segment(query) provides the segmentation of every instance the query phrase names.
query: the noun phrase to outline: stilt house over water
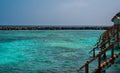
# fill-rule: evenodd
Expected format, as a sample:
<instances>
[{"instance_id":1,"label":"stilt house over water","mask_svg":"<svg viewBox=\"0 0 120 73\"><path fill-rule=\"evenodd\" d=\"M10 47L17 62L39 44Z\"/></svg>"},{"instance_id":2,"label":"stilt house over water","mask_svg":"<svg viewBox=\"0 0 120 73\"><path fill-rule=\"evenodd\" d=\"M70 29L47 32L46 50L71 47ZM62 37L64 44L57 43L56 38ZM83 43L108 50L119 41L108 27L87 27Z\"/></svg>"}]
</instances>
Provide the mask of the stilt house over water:
<instances>
[{"instance_id":1,"label":"stilt house over water","mask_svg":"<svg viewBox=\"0 0 120 73\"><path fill-rule=\"evenodd\" d=\"M90 50L89 54L90 53L92 53L93 57L91 58L89 59L91 60L86 61L86 62L83 66L82 65L78 71L79 73L83 68L85 69L85 73L106 73L107 68L111 67L111 64L112 66L115 62L116 64L119 59L120 61L120 49L119 51L120 47L120 12L118 13L113 17L111 21L115 24L114 25L104 32L99 38L94 48ZM96 61L97 63L96 62L96 66L93 70L89 69L92 67L91 66L90 64L94 62L92 61ZM107 53L108 50L111 51L109 55ZM98 52L96 54L96 50L100 52ZM118 52L115 52L116 51Z\"/></svg>"},{"instance_id":2,"label":"stilt house over water","mask_svg":"<svg viewBox=\"0 0 120 73\"><path fill-rule=\"evenodd\" d=\"M120 25L120 12L118 13L113 17L111 21L114 22L115 25L119 25L118 24Z\"/></svg>"},{"instance_id":3,"label":"stilt house over water","mask_svg":"<svg viewBox=\"0 0 120 73\"><path fill-rule=\"evenodd\" d=\"M118 12L112 19L111 21L114 23L114 26L119 27L120 25L120 12ZM120 48L120 43L118 43L116 48ZM120 37L120 33L119 31L119 35ZM120 29L119 28L119 30L120 30Z\"/></svg>"}]
</instances>

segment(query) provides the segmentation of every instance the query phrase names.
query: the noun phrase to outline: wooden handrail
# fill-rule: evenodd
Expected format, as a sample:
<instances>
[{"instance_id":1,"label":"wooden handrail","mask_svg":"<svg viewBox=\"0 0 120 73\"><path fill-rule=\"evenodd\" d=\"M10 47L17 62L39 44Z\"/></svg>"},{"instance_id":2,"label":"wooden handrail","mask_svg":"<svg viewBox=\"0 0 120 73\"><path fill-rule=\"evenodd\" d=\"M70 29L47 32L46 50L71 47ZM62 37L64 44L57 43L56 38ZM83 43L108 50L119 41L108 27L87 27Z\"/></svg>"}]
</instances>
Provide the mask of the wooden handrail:
<instances>
[{"instance_id":1,"label":"wooden handrail","mask_svg":"<svg viewBox=\"0 0 120 73\"><path fill-rule=\"evenodd\" d=\"M101 51L102 52L98 52L100 53L94 57L94 58L89 61L89 63L90 63L98 57L103 54L108 50L112 48L111 47L118 43L119 41L120 43L120 38L111 44L109 45L111 46L109 46Z\"/></svg>"},{"instance_id":2,"label":"wooden handrail","mask_svg":"<svg viewBox=\"0 0 120 73\"><path fill-rule=\"evenodd\" d=\"M95 57L93 57L82 66L80 67L78 71L85 67L85 73L89 73L89 64L98 58L98 69L95 69L95 71L98 71L93 73L97 73L101 71L103 69L101 68L105 66L109 63L107 62L111 62L113 64L114 63L114 59L118 57L119 55L120 57L120 53L119 53L115 55L114 54L114 46L119 43L120 43L120 34L119 36L120 32L120 25L115 25L101 35L96 45L89 53L93 51L93 56ZM106 53L107 50L110 50L111 48L111 58L103 63L101 65L101 56ZM96 48L101 48L101 50L96 56L95 53L95 49L98 49ZM111 41L112 38L116 38L115 39L112 43ZM109 46L106 45L107 43L108 45Z\"/></svg>"},{"instance_id":3,"label":"wooden handrail","mask_svg":"<svg viewBox=\"0 0 120 73\"><path fill-rule=\"evenodd\" d=\"M111 29L109 29L102 34L99 39L99 40L94 48L88 52L90 53L96 49L104 45L109 42L110 39L114 37L117 33L117 32L113 34L112 33L113 30L114 32L115 26L111 27L109 28ZM106 42L103 41L102 43L101 40L102 39L106 37L109 37ZM113 36L108 36L108 34L111 34ZM105 40L106 40L106 39L105 38Z\"/></svg>"},{"instance_id":4,"label":"wooden handrail","mask_svg":"<svg viewBox=\"0 0 120 73\"><path fill-rule=\"evenodd\" d=\"M115 33L108 39L104 42L101 42L100 46L99 45L95 46L92 50L91 49L89 53L90 53L97 48L103 46L104 45L110 41L111 38L112 40L113 36L114 38L116 34L117 36L117 32Z\"/></svg>"},{"instance_id":5,"label":"wooden handrail","mask_svg":"<svg viewBox=\"0 0 120 73\"><path fill-rule=\"evenodd\" d=\"M120 57L120 53L116 54L111 58L107 60L101 64L100 63L100 67L101 69L108 65L108 63L114 63L114 59L116 59L119 55ZM96 69L95 69L93 73L99 73L96 71L99 71L99 68L98 68Z\"/></svg>"},{"instance_id":6,"label":"wooden handrail","mask_svg":"<svg viewBox=\"0 0 120 73\"><path fill-rule=\"evenodd\" d=\"M105 41L101 42L100 46L101 45L102 46L109 42L113 37L115 37L116 34L117 36L117 32L115 33L104 42Z\"/></svg>"},{"instance_id":7,"label":"wooden handrail","mask_svg":"<svg viewBox=\"0 0 120 73\"><path fill-rule=\"evenodd\" d=\"M119 42L120 42L120 38L118 39L114 42L111 44L109 45L111 46L109 46L101 51L102 52L98 52L100 53L98 54L90 60L86 62L88 62L88 65L90 63L103 54L108 50L112 48L113 46ZM86 66L84 65L80 67L80 70Z\"/></svg>"}]
</instances>

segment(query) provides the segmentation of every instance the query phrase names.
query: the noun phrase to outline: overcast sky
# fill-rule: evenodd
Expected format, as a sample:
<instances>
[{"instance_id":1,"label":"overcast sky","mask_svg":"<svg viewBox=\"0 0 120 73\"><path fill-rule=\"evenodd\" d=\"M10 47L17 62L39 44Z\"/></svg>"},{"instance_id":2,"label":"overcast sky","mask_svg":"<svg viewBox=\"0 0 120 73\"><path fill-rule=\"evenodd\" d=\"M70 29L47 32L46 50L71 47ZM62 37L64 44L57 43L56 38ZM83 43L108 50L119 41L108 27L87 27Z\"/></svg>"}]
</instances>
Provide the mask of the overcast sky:
<instances>
[{"instance_id":1,"label":"overcast sky","mask_svg":"<svg viewBox=\"0 0 120 73\"><path fill-rule=\"evenodd\" d=\"M114 15L120 11L120 0L0 0L0 25L52 25L50 26L59 25L66 25L70 26L81 25L87 26L88 25L103 26L112 25L111 19Z\"/></svg>"}]
</instances>

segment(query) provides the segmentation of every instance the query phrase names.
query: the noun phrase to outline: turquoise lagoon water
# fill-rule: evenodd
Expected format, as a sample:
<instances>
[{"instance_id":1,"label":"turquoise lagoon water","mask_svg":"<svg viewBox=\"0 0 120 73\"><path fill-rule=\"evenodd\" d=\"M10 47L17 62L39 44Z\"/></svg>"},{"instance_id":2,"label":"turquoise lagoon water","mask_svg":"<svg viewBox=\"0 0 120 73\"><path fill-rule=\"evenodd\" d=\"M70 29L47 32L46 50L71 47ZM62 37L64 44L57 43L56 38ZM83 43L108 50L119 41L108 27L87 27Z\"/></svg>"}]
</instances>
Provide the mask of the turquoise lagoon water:
<instances>
[{"instance_id":1,"label":"turquoise lagoon water","mask_svg":"<svg viewBox=\"0 0 120 73\"><path fill-rule=\"evenodd\" d=\"M92 49L101 33L105 32L103 31L105 30L23 30L11 31L1 30L0 33L0 73L77 73L77 69L81 66L90 58L91 54L88 54L89 50ZM119 69L118 65L116 65L112 68L114 68L118 71L116 73L120 70ZM96 65L97 64L93 63L91 68L94 67L96 67ZM84 70L83 70L78 73L80 73L84 73ZM115 68L116 66L117 66L117 68Z\"/></svg>"}]
</instances>

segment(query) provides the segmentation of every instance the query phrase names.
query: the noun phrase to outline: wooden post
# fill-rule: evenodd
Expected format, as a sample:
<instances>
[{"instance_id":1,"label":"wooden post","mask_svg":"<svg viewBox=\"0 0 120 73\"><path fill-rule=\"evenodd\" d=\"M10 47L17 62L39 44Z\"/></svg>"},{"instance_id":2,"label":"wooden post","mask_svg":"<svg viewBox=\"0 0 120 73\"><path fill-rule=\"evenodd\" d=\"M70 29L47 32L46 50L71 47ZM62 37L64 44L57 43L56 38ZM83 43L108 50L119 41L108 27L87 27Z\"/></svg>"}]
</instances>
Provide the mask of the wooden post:
<instances>
[{"instance_id":1,"label":"wooden post","mask_svg":"<svg viewBox=\"0 0 120 73\"><path fill-rule=\"evenodd\" d=\"M111 42L111 39L110 39L112 35L112 33L111 34L109 33L109 35L108 38L109 40L108 43L110 45ZM111 31L112 32L112 31Z\"/></svg>"},{"instance_id":2,"label":"wooden post","mask_svg":"<svg viewBox=\"0 0 120 73\"><path fill-rule=\"evenodd\" d=\"M103 58L105 61L106 57L106 51L103 55ZM107 45L103 45L103 50L106 46Z\"/></svg>"},{"instance_id":3,"label":"wooden post","mask_svg":"<svg viewBox=\"0 0 120 73\"><path fill-rule=\"evenodd\" d=\"M116 40L120 39L119 38L119 27L120 26L116 27L117 35ZM118 49L120 47L118 42L117 47Z\"/></svg>"},{"instance_id":4,"label":"wooden post","mask_svg":"<svg viewBox=\"0 0 120 73\"><path fill-rule=\"evenodd\" d=\"M115 57L114 56L114 46L112 46L111 54L111 58Z\"/></svg>"},{"instance_id":5,"label":"wooden post","mask_svg":"<svg viewBox=\"0 0 120 73\"><path fill-rule=\"evenodd\" d=\"M95 57L95 48L93 51L93 57Z\"/></svg>"},{"instance_id":6,"label":"wooden post","mask_svg":"<svg viewBox=\"0 0 120 73\"><path fill-rule=\"evenodd\" d=\"M106 57L106 51L103 55L103 58L105 61Z\"/></svg>"},{"instance_id":7,"label":"wooden post","mask_svg":"<svg viewBox=\"0 0 120 73\"><path fill-rule=\"evenodd\" d=\"M114 46L113 44L111 52L111 56L112 60L111 63L114 64L114 58L115 60L114 55Z\"/></svg>"},{"instance_id":8,"label":"wooden post","mask_svg":"<svg viewBox=\"0 0 120 73\"><path fill-rule=\"evenodd\" d=\"M98 59L98 72L96 73L101 73L101 65L100 67L101 63L101 56L99 56Z\"/></svg>"},{"instance_id":9,"label":"wooden post","mask_svg":"<svg viewBox=\"0 0 120 73\"><path fill-rule=\"evenodd\" d=\"M120 38L120 25L119 23L118 30L118 38ZM120 48L120 42L118 43L119 45L119 50Z\"/></svg>"},{"instance_id":10,"label":"wooden post","mask_svg":"<svg viewBox=\"0 0 120 73\"><path fill-rule=\"evenodd\" d=\"M98 69L102 68L100 67L101 63L101 56L99 56L98 59Z\"/></svg>"},{"instance_id":11,"label":"wooden post","mask_svg":"<svg viewBox=\"0 0 120 73\"><path fill-rule=\"evenodd\" d=\"M85 73L89 73L89 62L87 61L85 65Z\"/></svg>"}]
</instances>

